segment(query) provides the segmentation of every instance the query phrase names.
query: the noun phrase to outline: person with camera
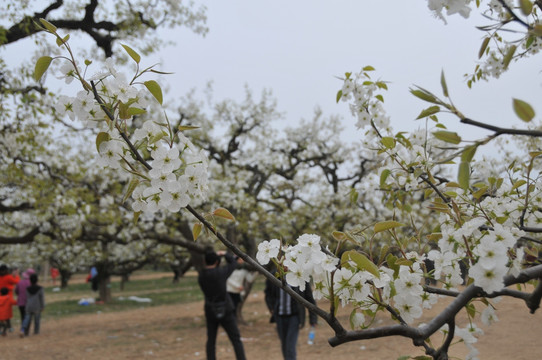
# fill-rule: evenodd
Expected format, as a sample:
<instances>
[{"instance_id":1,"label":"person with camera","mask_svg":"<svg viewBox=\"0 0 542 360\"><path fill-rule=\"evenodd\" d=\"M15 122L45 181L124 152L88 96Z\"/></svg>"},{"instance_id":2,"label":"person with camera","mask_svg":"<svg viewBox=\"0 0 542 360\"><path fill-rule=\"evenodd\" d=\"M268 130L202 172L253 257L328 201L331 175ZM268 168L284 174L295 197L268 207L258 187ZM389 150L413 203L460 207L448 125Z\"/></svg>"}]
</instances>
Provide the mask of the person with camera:
<instances>
[{"instance_id":1,"label":"person with camera","mask_svg":"<svg viewBox=\"0 0 542 360\"><path fill-rule=\"evenodd\" d=\"M216 360L216 340L219 325L223 327L227 334L233 346L237 360L246 360L244 349L237 323L233 303L230 297L227 293L226 286L227 279L236 268L243 260L223 251L216 252L213 250L207 250L205 254L205 265L198 275L198 283L204 295L205 300L204 309L206 319L207 333L207 339L206 348L207 360ZM220 266L221 257L225 257L227 263L223 266Z\"/></svg>"}]
</instances>

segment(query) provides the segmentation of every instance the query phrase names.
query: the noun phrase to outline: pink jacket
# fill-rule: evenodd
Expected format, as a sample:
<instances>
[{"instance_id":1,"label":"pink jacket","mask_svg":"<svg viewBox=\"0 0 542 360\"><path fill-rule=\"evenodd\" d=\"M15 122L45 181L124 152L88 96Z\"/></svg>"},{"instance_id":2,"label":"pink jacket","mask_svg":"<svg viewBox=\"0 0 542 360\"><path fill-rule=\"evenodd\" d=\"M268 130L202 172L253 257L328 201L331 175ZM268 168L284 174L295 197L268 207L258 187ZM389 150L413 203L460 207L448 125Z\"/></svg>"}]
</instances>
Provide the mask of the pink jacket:
<instances>
[{"instance_id":1,"label":"pink jacket","mask_svg":"<svg viewBox=\"0 0 542 360\"><path fill-rule=\"evenodd\" d=\"M22 277L24 278L18 282L15 288L15 292L17 295L17 305L20 306L25 306L27 301L27 294L26 289L31 285L29 279L25 277Z\"/></svg>"}]
</instances>

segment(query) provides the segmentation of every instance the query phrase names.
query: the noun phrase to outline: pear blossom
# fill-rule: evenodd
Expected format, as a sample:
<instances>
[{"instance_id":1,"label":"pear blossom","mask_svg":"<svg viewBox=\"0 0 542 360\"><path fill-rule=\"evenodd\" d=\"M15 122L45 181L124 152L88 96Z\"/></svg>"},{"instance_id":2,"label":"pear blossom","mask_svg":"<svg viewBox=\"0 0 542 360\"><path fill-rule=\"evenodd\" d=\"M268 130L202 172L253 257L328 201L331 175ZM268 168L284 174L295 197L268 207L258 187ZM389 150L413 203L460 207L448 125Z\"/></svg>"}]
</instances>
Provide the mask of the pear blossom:
<instances>
[{"instance_id":1,"label":"pear blossom","mask_svg":"<svg viewBox=\"0 0 542 360\"><path fill-rule=\"evenodd\" d=\"M259 263L263 265L268 264L271 258L277 258L280 248L280 241L277 239L273 239L269 241L262 241L258 246L258 251L256 256Z\"/></svg>"}]
</instances>

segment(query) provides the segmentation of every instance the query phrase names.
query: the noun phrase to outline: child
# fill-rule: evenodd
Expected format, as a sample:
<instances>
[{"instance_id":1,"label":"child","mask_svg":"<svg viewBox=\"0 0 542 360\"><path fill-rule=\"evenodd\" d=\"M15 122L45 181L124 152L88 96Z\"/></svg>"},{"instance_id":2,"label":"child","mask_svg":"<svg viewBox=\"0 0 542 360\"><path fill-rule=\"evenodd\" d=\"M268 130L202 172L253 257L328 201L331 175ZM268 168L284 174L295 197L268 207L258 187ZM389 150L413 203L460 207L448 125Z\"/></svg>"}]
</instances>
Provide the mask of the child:
<instances>
[{"instance_id":1,"label":"child","mask_svg":"<svg viewBox=\"0 0 542 360\"><path fill-rule=\"evenodd\" d=\"M10 273L7 265L3 264L0 267L0 289L5 286L8 290L8 294L10 298L14 299L13 292L15 285L19 282L20 278L18 273L18 269L15 269ZM13 331L11 324L11 319L7 319L7 323L10 331Z\"/></svg>"},{"instance_id":2,"label":"child","mask_svg":"<svg viewBox=\"0 0 542 360\"><path fill-rule=\"evenodd\" d=\"M9 295L9 289L6 287L2 287L0 290L0 331L2 336L6 336L7 331L10 326L10 320L12 316L12 306L17 304L11 295Z\"/></svg>"},{"instance_id":3,"label":"child","mask_svg":"<svg viewBox=\"0 0 542 360\"><path fill-rule=\"evenodd\" d=\"M17 284L14 291L17 295L17 304L19 308L21 325L24 320L25 316L26 298L27 294L26 289L31 285L30 280L30 275L36 272L30 268L23 272L21 280ZM28 331L25 331L26 335L28 335Z\"/></svg>"},{"instance_id":4,"label":"child","mask_svg":"<svg viewBox=\"0 0 542 360\"><path fill-rule=\"evenodd\" d=\"M30 281L31 285L26 289L27 300L25 310L25 317L21 327L20 337L25 337L25 331L28 332L30 328L30 324L33 316L34 320L34 334L39 334L40 328L40 319L41 313L45 306L44 295L44 291L42 287L37 284L38 278L36 274L30 274Z\"/></svg>"}]
</instances>

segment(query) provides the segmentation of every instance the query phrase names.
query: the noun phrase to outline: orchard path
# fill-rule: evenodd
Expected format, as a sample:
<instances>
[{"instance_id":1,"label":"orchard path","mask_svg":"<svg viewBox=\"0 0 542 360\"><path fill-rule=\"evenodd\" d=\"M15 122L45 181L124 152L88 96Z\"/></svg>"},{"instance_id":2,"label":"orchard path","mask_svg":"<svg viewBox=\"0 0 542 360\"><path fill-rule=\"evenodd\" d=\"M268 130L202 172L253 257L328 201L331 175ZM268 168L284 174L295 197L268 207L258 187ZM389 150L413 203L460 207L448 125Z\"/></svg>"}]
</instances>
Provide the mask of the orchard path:
<instances>
[{"instance_id":1,"label":"orchard path","mask_svg":"<svg viewBox=\"0 0 542 360\"><path fill-rule=\"evenodd\" d=\"M204 348L206 336L202 301L187 304L160 306L114 313L101 313L97 304L96 313L43 321L41 334L21 339L14 332L0 339L0 360L31 359L50 360L95 360L154 359L166 360L181 359L197 360L205 358ZM528 360L541 358L542 350L542 314L531 315L520 300L504 299L498 305L498 316L500 321L490 327L479 324L485 332L477 344L480 360ZM414 348L409 340L396 337L345 344L332 349L326 341L332 334L326 324L320 324L316 331L316 344L306 345L307 327L301 331L298 347L298 360L333 359L339 360L382 359L396 359L401 355L422 355L421 350ZM278 340L264 304L263 293L260 291L251 295L244 309L244 316L248 323L240 327L248 360L281 360ZM217 354L218 360L235 360L233 351L225 333L221 331L218 336ZM451 356L464 356L467 352L463 343L452 346ZM435 313L436 309L424 315L428 316ZM379 320L382 325L388 320Z\"/></svg>"}]
</instances>

